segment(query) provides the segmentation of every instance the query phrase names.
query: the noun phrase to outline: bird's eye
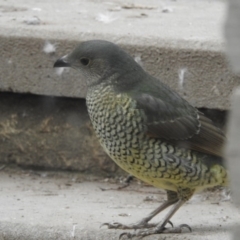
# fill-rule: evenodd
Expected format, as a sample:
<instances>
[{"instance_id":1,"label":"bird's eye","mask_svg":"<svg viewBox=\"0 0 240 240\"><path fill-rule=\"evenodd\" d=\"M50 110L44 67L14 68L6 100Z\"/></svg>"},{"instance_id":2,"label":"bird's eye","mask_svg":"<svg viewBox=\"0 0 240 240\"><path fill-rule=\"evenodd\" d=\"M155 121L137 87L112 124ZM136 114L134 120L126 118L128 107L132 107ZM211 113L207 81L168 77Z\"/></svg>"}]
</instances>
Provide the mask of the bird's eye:
<instances>
[{"instance_id":1,"label":"bird's eye","mask_svg":"<svg viewBox=\"0 0 240 240\"><path fill-rule=\"evenodd\" d=\"M87 58L84 57L80 59L81 64L85 66L87 66L89 64L90 60Z\"/></svg>"}]
</instances>

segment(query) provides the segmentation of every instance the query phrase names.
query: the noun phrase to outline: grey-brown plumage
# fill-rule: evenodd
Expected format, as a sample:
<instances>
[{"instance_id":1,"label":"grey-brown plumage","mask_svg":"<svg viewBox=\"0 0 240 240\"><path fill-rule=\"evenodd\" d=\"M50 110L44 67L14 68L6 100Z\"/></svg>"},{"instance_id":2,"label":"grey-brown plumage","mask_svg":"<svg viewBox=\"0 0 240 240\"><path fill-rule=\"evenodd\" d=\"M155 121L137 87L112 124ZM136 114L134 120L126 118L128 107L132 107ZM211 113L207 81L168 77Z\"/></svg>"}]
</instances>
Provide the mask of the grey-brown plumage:
<instances>
[{"instance_id":1,"label":"grey-brown plumage","mask_svg":"<svg viewBox=\"0 0 240 240\"><path fill-rule=\"evenodd\" d=\"M70 66L80 71L86 80L88 88L87 95L87 107L91 121L101 144L110 157L122 168L129 173L148 183L167 191L168 200L146 218L136 224L126 225L118 223L112 224L105 224L110 228L119 228L123 229L136 228L152 228L147 230L142 230L133 234L127 233L128 237L137 236L144 236L157 233L181 231L181 228L166 229L165 226L171 217L183 203L187 201L195 192L205 188L220 185L227 185L227 174L222 161L222 151L225 138L222 132L207 118L200 112L159 80L153 77L143 70L129 55L116 45L106 41L94 40L81 43L72 53L56 61L54 67ZM161 223L157 224L149 224L150 219L164 209L174 203L173 207Z\"/></svg>"}]
</instances>

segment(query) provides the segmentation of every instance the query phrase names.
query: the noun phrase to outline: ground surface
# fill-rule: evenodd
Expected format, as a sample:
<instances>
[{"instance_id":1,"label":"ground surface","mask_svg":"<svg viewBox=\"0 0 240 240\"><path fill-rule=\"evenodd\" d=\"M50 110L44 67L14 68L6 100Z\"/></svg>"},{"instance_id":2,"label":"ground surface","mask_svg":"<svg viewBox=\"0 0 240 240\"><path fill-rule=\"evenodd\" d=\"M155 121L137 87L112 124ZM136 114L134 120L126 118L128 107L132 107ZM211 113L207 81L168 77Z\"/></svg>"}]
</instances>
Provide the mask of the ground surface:
<instances>
[{"instance_id":1,"label":"ground surface","mask_svg":"<svg viewBox=\"0 0 240 240\"><path fill-rule=\"evenodd\" d=\"M165 194L157 189L134 182L128 187L118 191L119 183L111 183L112 179L99 179L90 176L86 177L77 173L49 172L36 172L28 170L14 169L5 168L0 171L0 240L13 239L71 239L96 240L117 239L122 230L109 230L104 227L100 229L99 226L105 222L113 222L117 221L127 223L135 222L157 207L165 199ZM234 207L226 194L222 191L217 191L213 192L205 192L196 196L187 204L182 207L172 219L174 225L185 223L191 225L193 233L186 232L180 235L179 234L155 236L147 237L146 240L157 239L200 240L213 239L225 240L231 239L231 229L238 222L240 215L239 210ZM154 221L159 221L162 216L158 216ZM104 191L100 189L108 189Z\"/></svg>"}]
</instances>

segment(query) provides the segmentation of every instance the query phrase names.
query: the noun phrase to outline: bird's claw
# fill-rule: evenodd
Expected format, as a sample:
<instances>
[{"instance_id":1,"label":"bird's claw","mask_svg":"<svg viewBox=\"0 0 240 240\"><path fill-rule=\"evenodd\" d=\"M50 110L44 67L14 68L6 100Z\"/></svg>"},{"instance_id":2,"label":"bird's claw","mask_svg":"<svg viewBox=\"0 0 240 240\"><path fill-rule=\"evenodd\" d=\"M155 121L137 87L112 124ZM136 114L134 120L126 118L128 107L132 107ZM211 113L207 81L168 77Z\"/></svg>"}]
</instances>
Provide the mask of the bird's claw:
<instances>
[{"instance_id":1,"label":"bird's claw","mask_svg":"<svg viewBox=\"0 0 240 240\"><path fill-rule=\"evenodd\" d=\"M107 226L109 230L110 229L135 229L152 228L156 227L158 225L155 223L150 223L141 221L141 222L135 224L125 225L121 223L116 222L110 223L104 223L100 225L100 228L104 227L102 226ZM173 223L169 220L168 222L171 226L172 228L174 227ZM183 223L184 227L188 226L188 228L191 232L191 228L188 225L184 224Z\"/></svg>"},{"instance_id":2,"label":"bird's claw","mask_svg":"<svg viewBox=\"0 0 240 240\"><path fill-rule=\"evenodd\" d=\"M104 226L107 226L109 230L110 229L124 229L125 224L124 226L123 224L116 222L112 223L104 223L100 225L100 228Z\"/></svg>"},{"instance_id":3,"label":"bird's claw","mask_svg":"<svg viewBox=\"0 0 240 240\"><path fill-rule=\"evenodd\" d=\"M133 236L134 234L127 232L123 232L123 233L119 235L119 240L120 240L125 236L129 239L133 239L131 238L135 236Z\"/></svg>"},{"instance_id":4,"label":"bird's claw","mask_svg":"<svg viewBox=\"0 0 240 240\"><path fill-rule=\"evenodd\" d=\"M182 224L178 227L182 228L186 228L190 231L188 232L192 232L192 228L188 225L186 224Z\"/></svg>"},{"instance_id":5,"label":"bird's claw","mask_svg":"<svg viewBox=\"0 0 240 240\"><path fill-rule=\"evenodd\" d=\"M192 231L192 230L190 226L186 224L182 224L177 227L168 228L162 227L159 228L157 227L151 229L147 229L141 230L137 232L132 233L128 232L123 232L125 233L120 234L119 239L120 240L125 236L129 239L131 239L135 237L142 238L151 235L155 234L176 233L182 233L183 228L187 228L191 233ZM172 224L170 221L169 223L172 225Z\"/></svg>"},{"instance_id":6,"label":"bird's claw","mask_svg":"<svg viewBox=\"0 0 240 240\"><path fill-rule=\"evenodd\" d=\"M157 225L156 223L151 223L140 221L142 222L139 222L135 224L131 224L127 225L120 223L116 222L112 223L105 223L101 224L100 229L103 226L107 226L109 230L110 229L136 229L134 230L138 229L151 228L158 226ZM173 225L169 220L169 224L170 223L172 227Z\"/></svg>"},{"instance_id":7,"label":"bird's claw","mask_svg":"<svg viewBox=\"0 0 240 240\"><path fill-rule=\"evenodd\" d=\"M191 231L192 233L192 230L190 226L186 224L182 224L177 227L168 228L164 228L160 229L160 232L157 231L156 233L182 233L184 228L188 229L190 233Z\"/></svg>"},{"instance_id":8,"label":"bird's claw","mask_svg":"<svg viewBox=\"0 0 240 240\"><path fill-rule=\"evenodd\" d=\"M169 219L167 223L169 223L173 229L174 225L173 224Z\"/></svg>"}]
</instances>

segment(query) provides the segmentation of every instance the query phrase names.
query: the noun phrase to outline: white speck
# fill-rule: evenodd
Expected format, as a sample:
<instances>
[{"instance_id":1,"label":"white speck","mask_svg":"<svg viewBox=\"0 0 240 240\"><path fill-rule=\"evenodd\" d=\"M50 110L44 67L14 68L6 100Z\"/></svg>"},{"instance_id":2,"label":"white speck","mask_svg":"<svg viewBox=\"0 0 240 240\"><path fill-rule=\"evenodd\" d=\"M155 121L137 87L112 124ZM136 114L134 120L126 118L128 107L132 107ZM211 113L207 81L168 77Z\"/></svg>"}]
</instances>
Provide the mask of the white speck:
<instances>
[{"instance_id":1,"label":"white speck","mask_svg":"<svg viewBox=\"0 0 240 240\"><path fill-rule=\"evenodd\" d=\"M55 44L53 44L48 41L46 41L43 48L43 51L48 54L55 53L56 52L56 48Z\"/></svg>"},{"instance_id":2,"label":"white speck","mask_svg":"<svg viewBox=\"0 0 240 240\"><path fill-rule=\"evenodd\" d=\"M42 11L42 9L40 8L35 7L37 8L32 8L33 11L38 11L38 12Z\"/></svg>"},{"instance_id":3,"label":"white speck","mask_svg":"<svg viewBox=\"0 0 240 240\"><path fill-rule=\"evenodd\" d=\"M46 173L41 173L41 177L45 178L46 177L49 175Z\"/></svg>"},{"instance_id":4,"label":"white speck","mask_svg":"<svg viewBox=\"0 0 240 240\"><path fill-rule=\"evenodd\" d=\"M225 188L221 193L221 201L231 201L231 192L229 191L230 190Z\"/></svg>"},{"instance_id":5,"label":"white speck","mask_svg":"<svg viewBox=\"0 0 240 240\"><path fill-rule=\"evenodd\" d=\"M179 69L178 73L179 79L178 84L179 82L179 88L182 89L184 88L185 78L185 73L187 72L187 68L182 68L180 69Z\"/></svg>"},{"instance_id":6,"label":"white speck","mask_svg":"<svg viewBox=\"0 0 240 240\"><path fill-rule=\"evenodd\" d=\"M104 14L101 13L97 15L96 20L100 22L106 23L110 23L116 20L118 18L112 17L114 16L110 13Z\"/></svg>"},{"instance_id":7,"label":"white speck","mask_svg":"<svg viewBox=\"0 0 240 240\"><path fill-rule=\"evenodd\" d=\"M134 60L141 66L143 66L143 63L141 59L141 55L138 55L134 57Z\"/></svg>"},{"instance_id":8,"label":"white speck","mask_svg":"<svg viewBox=\"0 0 240 240\"><path fill-rule=\"evenodd\" d=\"M125 213L121 213L117 215L124 217L128 217L132 215L131 214Z\"/></svg>"},{"instance_id":9,"label":"white speck","mask_svg":"<svg viewBox=\"0 0 240 240\"><path fill-rule=\"evenodd\" d=\"M211 92L212 92L217 95L220 96L220 92L216 85L214 85L211 90Z\"/></svg>"},{"instance_id":10,"label":"white speck","mask_svg":"<svg viewBox=\"0 0 240 240\"><path fill-rule=\"evenodd\" d=\"M173 9L170 7L163 7L162 12L164 13L168 13L173 12Z\"/></svg>"},{"instance_id":11,"label":"white speck","mask_svg":"<svg viewBox=\"0 0 240 240\"><path fill-rule=\"evenodd\" d=\"M8 62L8 64L12 64L12 60L10 59L6 62Z\"/></svg>"},{"instance_id":12,"label":"white speck","mask_svg":"<svg viewBox=\"0 0 240 240\"><path fill-rule=\"evenodd\" d=\"M224 216L220 219L224 220L222 221L225 222L229 219L229 216Z\"/></svg>"},{"instance_id":13,"label":"white speck","mask_svg":"<svg viewBox=\"0 0 240 240\"><path fill-rule=\"evenodd\" d=\"M62 67L60 68L56 68L56 70L55 70L57 75L61 76L63 73L65 69L66 68Z\"/></svg>"},{"instance_id":14,"label":"white speck","mask_svg":"<svg viewBox=\"0 0 240 240\"><path fill-rule=\"evenodd\" d=\"M25 20L24 19L24 23L28 24L29 25L38 25L42 22L41 21L37 16L34 16L29 18Z\"/></svg>"},{"instance_id":15,"label":"white speck","mask_svg":"<svg viewBox=\"0 0 240 240\"><path fill-rule=\"evenodd\" d=\"M71 233L71 237L74 238L75 238L75 231L77 224L73 224L73 227Z\"/></svg>"}]
</instances>

